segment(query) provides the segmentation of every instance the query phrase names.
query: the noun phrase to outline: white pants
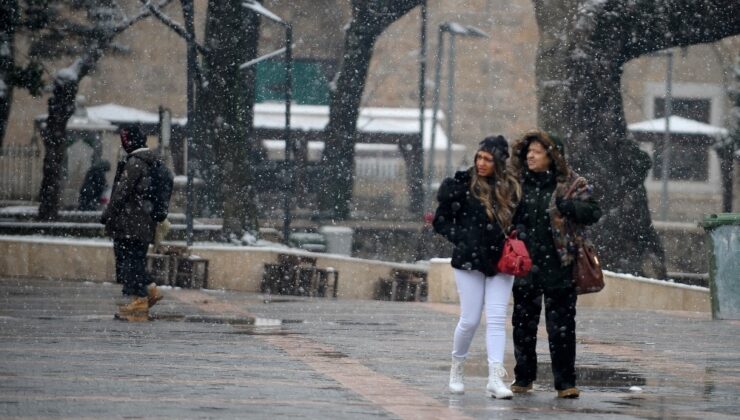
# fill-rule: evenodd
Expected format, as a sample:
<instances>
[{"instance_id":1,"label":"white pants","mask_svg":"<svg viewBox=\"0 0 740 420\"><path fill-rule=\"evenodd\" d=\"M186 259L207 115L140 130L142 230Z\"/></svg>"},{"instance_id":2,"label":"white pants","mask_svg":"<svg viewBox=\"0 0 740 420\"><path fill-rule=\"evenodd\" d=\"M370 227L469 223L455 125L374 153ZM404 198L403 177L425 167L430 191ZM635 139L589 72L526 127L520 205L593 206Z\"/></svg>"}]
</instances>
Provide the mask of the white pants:
<instances>
[{"instance_id":1,"label":"white pants","mask_svg":"<svg viewBox=\"0 0 740 420\"><path fill-rule=\"evenodd\" d=\"M454 335L452 356L460 358L467 357L472 340L481 318L481 311L485 308L487 326L486 331L486 343L489 363L503 363L506 340L505 333L506 312L513 285L514 276L500 273L492 277L486 277L482 272L453 269L460 299L461 313Z\"/></svg>"}]
</instances>

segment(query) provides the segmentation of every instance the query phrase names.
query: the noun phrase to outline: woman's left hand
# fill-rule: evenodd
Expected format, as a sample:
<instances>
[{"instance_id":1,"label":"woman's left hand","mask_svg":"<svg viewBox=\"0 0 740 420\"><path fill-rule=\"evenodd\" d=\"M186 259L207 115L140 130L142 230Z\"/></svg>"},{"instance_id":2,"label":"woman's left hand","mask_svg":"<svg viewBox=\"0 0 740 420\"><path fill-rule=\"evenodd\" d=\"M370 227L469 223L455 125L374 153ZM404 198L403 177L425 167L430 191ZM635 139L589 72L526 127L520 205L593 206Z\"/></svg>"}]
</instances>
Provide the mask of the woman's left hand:
<instances>
[{"instance_id":1,"label":"woman's left hand","mask_svg":"<svg viewBox=\"0 0 740 420\"><path fill-rule=\"evenodd\" d=\"M576 212L576 207L572 199L565 199L559 196L556 199L556 206L562 215L566 216L571 217L575 216Z\"/></svg>"}]
</instances>

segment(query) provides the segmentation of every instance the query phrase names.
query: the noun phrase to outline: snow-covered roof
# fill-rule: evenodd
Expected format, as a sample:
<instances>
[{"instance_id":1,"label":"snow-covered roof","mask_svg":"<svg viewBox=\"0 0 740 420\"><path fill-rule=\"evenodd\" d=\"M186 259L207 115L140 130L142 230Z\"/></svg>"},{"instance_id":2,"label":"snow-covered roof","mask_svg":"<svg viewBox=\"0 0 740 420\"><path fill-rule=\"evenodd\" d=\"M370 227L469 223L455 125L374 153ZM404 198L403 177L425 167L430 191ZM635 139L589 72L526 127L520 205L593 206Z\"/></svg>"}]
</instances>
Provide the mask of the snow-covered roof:
<instances>
[{"instance_id":1,"label":"snow-covered roof","mask_svg":"<svg viewBox=\"0 0 740 420\"><path fill-rule=\"evenodd\" d=\"M158 124L159 120L159 113L154 113L113 103L106 103L108 104L86 107L88 116L105 120L115 123L147 123Z\"/></svg>"},{"instance_id":2,"label":"snow-covered roof","mask_svg":"<svg viewBox=\"0 0 740 420\"><path fill-rule=\"evenodd\" d=\"M670 116L670 132L676 134L701 135L712 136L716 137L728 135L728 130L724 128L714 126L697 121L677 116ZM634 132L664 133L666 129L666 118L660 118L631 124L628 125L628 130Z\"/></svg>"},{"instance_id":3,"label":"snow-covered roof","mask_svg":"<svg viewBox=\"0 0 740 420\"><path fill-rule=\"evenodd\" d=\"M361 108L357 126L358 132L369 133L410 134L418 133L419 125L419 109L412 108L366 107ZM87 107L88 116L109 121L114 124L139 122L146 123L158 123L159 114L112 103L107 104ZM291 109L291 127L296 130L313 131L322 131L329 121L329 106L292 104ZM283 129L285 122L285 103L268 103L255 103L254 127L266 129ZM444 119L444 114L439 110L437 121L435 144L435 150L446 150L448 139L440 124ZM431 145L431 128L432 110L425 110L423 149L428 150ZM360 148L397 150L397 145L363 144ZM279 140L264 142L269 147L282 147L283 142ZM323 142L309 142L309 148L323 149ZM173 124L186 124L186 118L173 119ZM465 148L462 144L452 144L453 150L460 150Z\"/></svg>"},{"instance_id":4,"label":"snow-covered roof","mask_svg":"<svg viewBox=\"0 0 740 420\"><path fill-rule=\"evenodd\" d=\"M73 115L68 121L66 126L67 130L82 131L111 131L117 128L107 120L94 117L89 115L85 116ZM41 114L34 119L39 123L45 123L48 114Z\"/></svg>"},{"instance_id":5,"label":"snow-covered roof","mask_svg":"<svg viewBox=\"0 0 740 420\"><path fill-rule=\"evenodd\" d=\"M371 133L412 134L419 132L419 109L413 108L364 107L360 109L357 126L358 132ZM297 129L308 131L319 131L324 129L329 120L329 107L317 105L291 105L291 127ZM255 107L255 115L254 122L255 128L263 128L280 129L284 127L285 121L285 107L283 103L257 103ZM440 124L444 118L444 113L438 112L435 143L435 150L446 150L448 139ZM424 149L429 149L431 145L432 110L425 110L424 117L425 122L423 144ZM464 149L463 145L453 144L453 150ZM319 148L323 147L322 143L318 142L314 147ZM383 145L362 145L364 146L374 146L382 149Z\"/></svg>"}]
</instances>

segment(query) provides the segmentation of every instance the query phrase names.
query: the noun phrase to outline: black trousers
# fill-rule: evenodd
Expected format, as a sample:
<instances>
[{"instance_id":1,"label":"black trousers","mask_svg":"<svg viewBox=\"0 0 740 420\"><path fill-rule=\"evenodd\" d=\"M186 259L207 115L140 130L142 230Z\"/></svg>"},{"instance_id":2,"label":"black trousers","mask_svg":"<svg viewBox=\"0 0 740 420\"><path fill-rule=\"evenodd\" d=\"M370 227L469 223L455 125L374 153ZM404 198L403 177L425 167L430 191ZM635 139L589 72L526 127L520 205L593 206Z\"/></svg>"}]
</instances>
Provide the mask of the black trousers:
<instances>
[{"instance_id":1,"label":"black trousers","mask_svg":"<svg viewBox=\"0 0 740 420\"><path fill-rule=\"evenodd\" d=\"M146 256L149 244L141 241L129 239L114 239L114 250L116 274L116 281L123 284L122 293L127 296L135 296L142 297L147 296L147 286L150 282L149 276L146 272Z\"/></svg>"},{"instance_id":2,"label":"black trousers","mask_svg":"<svg viewBox=\"0 0 740 420\"><path fill-rule=\"evenodd\" d=\"M552 289L548 288L539 288L530 284L521 286L515 285L513 289L514 307L512 318L513 330L513 337L516 365L514 370L516 381L525 384L535 381L537 376L537 357L536 352L537 332L542 305L542 300L544 295L546 323L555 389L562 390L576 386L575 362L576 348L575 320L577 295L573 287Z\"/></svg>"}]
</instances>

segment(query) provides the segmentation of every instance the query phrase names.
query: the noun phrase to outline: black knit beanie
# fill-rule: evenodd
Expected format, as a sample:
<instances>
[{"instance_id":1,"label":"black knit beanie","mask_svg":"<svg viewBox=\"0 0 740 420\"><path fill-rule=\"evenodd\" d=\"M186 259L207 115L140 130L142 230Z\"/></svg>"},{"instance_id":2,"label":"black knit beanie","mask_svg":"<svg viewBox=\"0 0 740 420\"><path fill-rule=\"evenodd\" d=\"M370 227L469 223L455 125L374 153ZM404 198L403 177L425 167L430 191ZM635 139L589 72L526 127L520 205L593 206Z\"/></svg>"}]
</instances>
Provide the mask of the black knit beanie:
<instances>
[{"instance_id":1,"label":"black knit beanie","mask_svg":"<svg viewBox=\"0 0 740 420\"><path fill-rule=\"evenodd\" d=\"M141 129L138 125L129 126L121 127L120 131L120 135L121 141L122 146L127 153L130 153L140 148L146 147L146 137Z\"/></svg>"},{"instance_id":2,"label":"black knit beanie","mask_svg":"<svg viewBox=\"0 0 740 420\"><path fill-rule=\"evenodd\" d=\"M501 160L505 160L509 158L509 146L507 140L501 135L487 137L479 143L478 151L484 151L490 153L496 157Z\"/></svg>"}]
</instances>

